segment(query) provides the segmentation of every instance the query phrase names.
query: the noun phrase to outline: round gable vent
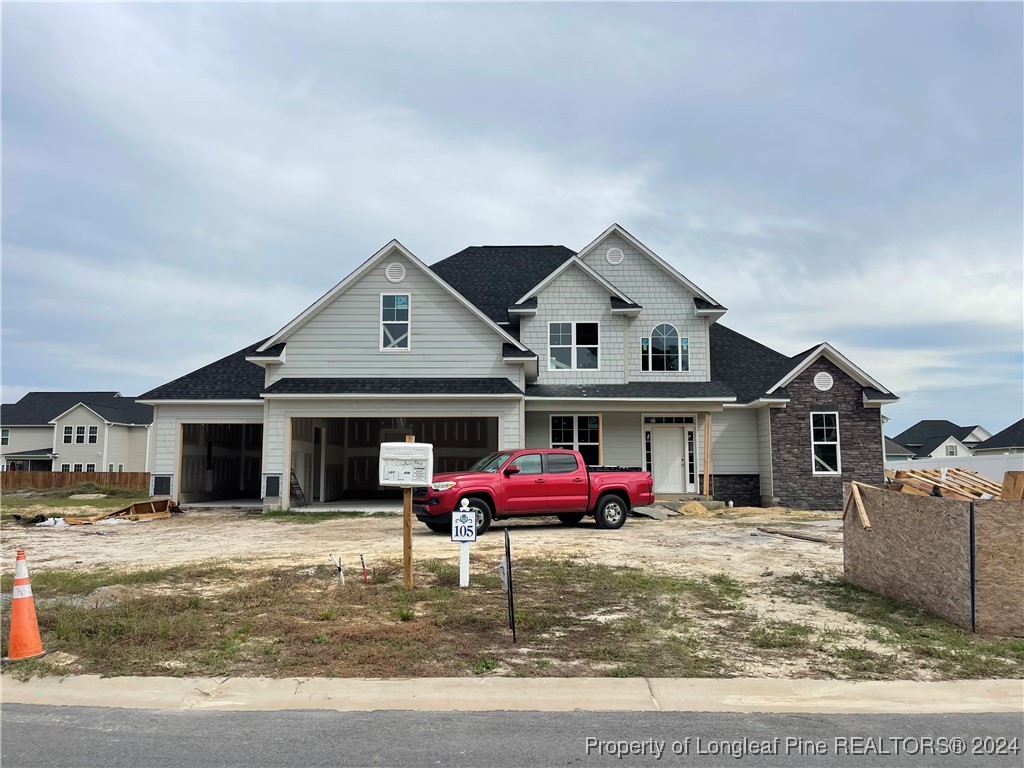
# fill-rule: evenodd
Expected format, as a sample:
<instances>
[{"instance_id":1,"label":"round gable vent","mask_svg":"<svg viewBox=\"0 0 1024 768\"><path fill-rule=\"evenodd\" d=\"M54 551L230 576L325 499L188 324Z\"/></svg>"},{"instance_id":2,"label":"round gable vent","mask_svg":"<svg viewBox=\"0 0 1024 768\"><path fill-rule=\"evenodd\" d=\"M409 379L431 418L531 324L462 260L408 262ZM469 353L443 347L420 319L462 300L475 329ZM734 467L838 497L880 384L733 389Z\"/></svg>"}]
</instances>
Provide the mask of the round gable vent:
<instances>
[{"instance_id":1,"label":"round gable vent","mask_svg":"<svg viewBox=\"0 0 1024 768\"><path fill-rule=\"evenodd\" d=\"M624 254L622 250L616 247L608 248L606 255L606 261L611 265L617 265L623 262L624 258Z\"/></svg>"},{"instance_id":2,"label":"round gable vent","mask_svg":"<svg viewBox=\"0 0 1024 768\"><path fill-rule=\"evenodd\" d=\"M813 379L814 386L820 391L828 391L833 387L834 381L832 376L826 372L818 372Z\"/></svg>"},{"instance_id":3,"label":"round gable vent","mask_svg":"<svg viewBox=\"0 0 1024 768\"><path fill-rule=\"evenodd\" d=\"M392 283L400 283L406 278L406 269L404 265L398 262L393 262L387 265L385 272L386 279Z\"/></svg>"}]
</instances>

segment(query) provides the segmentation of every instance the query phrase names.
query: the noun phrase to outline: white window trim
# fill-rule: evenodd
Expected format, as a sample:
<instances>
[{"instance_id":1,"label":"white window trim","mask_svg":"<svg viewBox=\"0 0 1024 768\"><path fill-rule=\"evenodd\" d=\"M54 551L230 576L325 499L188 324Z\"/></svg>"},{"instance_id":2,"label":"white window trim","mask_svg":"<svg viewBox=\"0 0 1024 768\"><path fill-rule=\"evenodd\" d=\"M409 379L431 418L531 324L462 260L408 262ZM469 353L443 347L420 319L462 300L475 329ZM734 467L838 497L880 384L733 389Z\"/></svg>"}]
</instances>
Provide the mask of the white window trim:
<instances>
[{"instance_id":1,"label":"white window trim","mask_svg":"<svg viewBox=\"0 0 1024 768\"><path fill-rule=\"evenodd\" d=\"M641 375L656 374L690 373L690 365L689 337L681 334L678 326L674 323L665 321L656 323L651 327L647 335L640 339ZM673 370L662 370L654 371L653 366L653 332L659 325L669 325L675 330L680 350L685 342L686 348L686 367ZM642 338L648 338L648 347L646 355L647 369L643 370L643 360L645 356L642 347ZM680 351L679 358L680 367L682 363L682 355Z\"/></svg>"},{"instance_id":2,"label":"white window trim","mask_svg":"<svg viewBox=\"0 0 1024 768\"><path fill-rule=\"evenodd\" d=\"M950 445L946 445L946 457L954 457L958 455L956 445L952 444L948 444Z\"/></svg>"},{"instance_id":3,"label":"white window trim","mask_svg":"<svg viewBox=\"0 0 1024 768\"><path fill-rule=\"evenodd\" d=\"M573 450L579 451L580 445L590 446L596 445L598 449L598 464L601 464L603 460L603 448L604 444L603 435L603 413L579 413L573 414L563 413L549 414L548 436L550 449L555 447L553 439L553 422L554 418L571 418L573 427ZM598 443L589 442L579 443L579 438L577 417L597 416L599 422L598 429ZM567 443L560 443L561 446Z\"/></svg>"},{"instance_id":4,"label":"white window trim","mask_svg":"<svg viewBox=\"0 0 1024 768\"><path fill-rule=\"evenodd\" d=\"M73 472L82 472L83 470L82 471L83 464L81 463L74 463L73 466Z\"/></svg>"},{"instance_id":5,"label":"white window trim","mask_svg":"<svg viewBox=\"0 0 1024 768\"><path fill-rule=\"evenodd\" d=\"M63 444L74 444L74 440L75 434L74 426L70 425L65 425L64 428L63 440ZM67 431L70 430L70 433Z\"/></svg>"},{"instance_id":6,"label":"white window trim","mask_svg":"<svg viewBox=\"0 0 1024 768\"><path fill-rule=\"evenodd\" d=\"M85 471L95 473L96 471L96 467L95 463L87 463L85 466ZM89 467L93 467L90 470Z\"/></svg>"},{"instance_id":7,"label":"white window trim","mask_svg":"<svg viewBox=\"0 0 1024 768\"><path fill-rule=\"evenodd\" d=\"M87 429L85 425L75 425L75 445L83 444L87 444ZM82 430L82 439L81 444L78 440L78 430Z\"/></svg>"},{"instance_id":8,"label":"white window trim","mask_svg":"<svg viewBox=\"0 0 1024 768\"><path fill-rule=\"evenodd\" d=\"M72 467L72 464L68 463L62 463L61 466L61 472L70 472Z\"/></svg>"},{"instance_id":9,"label":"white window trim","mask_svg":"<svg viewBox=\"0 0 1024 768\"><path fill-rule=\"evenodd\" d=\"M98 444L98 426L94 425L87 426L86 438L87 444ZM92 432L92 430L96 430L95 436ZM96 439L89 439L94 437Z\"/></svg>"},{"instance_id":10,"label":"white window trim","mask_svg":"<svg viewBox=\"0 0 1024 768\"><path fill-rule=\"evenodd\" d=\"M839 419L839 413L835 411L825 412L810 412L809 417L810 439L810 446L812 469L812 474L819 476L840 476L842 472L841 449L841 437ZM816 442L814 438L814 415L831 415L835 417L836 439L834 443L830 441ZM824 445L835 445L837 454L836 461L837 466L836 471L818 471L815 467L814 449L817 444Z\"/></svg>"},{"instance_id":11,"label":"white window trim","mask_svg":"<svg viewBox=\"0 0 1024 768\"><path fill-rule=\"evenodd\" d=\"M10 428L2 428L0 431L0 445L9 445L10 435Z\"/></svg>"},{"instance_id":12,"label":"white window trim","mask_svg":"<svg viewBox=\"0 0 1024 768\"><path fill-rule=\"evenodd\" d=\"M547 331L548 366L547 370L559 372L564 371L601 371L602 356L602 330L600 321L592 320L569 321L549 321ZM598 336L597 350L598 364L596 368L577 368L577 355L576 324L597 324ZM551 351L552 347L551 340L551 328L552 324L568 324L572 326L570 347L571 351L571 368L557 368L552 365ZM564 349L567 345L553 345L557 348Z\"/></svg>"},{"instance_id":13,"label":"white window trim","mask_svg":"<svg viewBox=\"0 0 1024 768\"><path fill-rule=\"evenodd\" d=\"M411 332L413 319L411 293L404 291L396 291L394 292L382 292L380 296L378 310L378 319L379 331L378 335L379 351L390 353L403 353L411 351L412 347L412 337ZM406 347L384 347L384 326L385 322L383 318L383 301L385 296L404 296L408 298L407 342Z\"/></svg>"},{"instance_id":14,"label":"white window trim","mask_svg":"<svg viewBox=\"0 0 1024 768\"><path fill-rule=\"evenodd\" d=\"M117 472L121 474L124 470L124 464L120 464L119 462Z\"/></svg>"}]
</instances>

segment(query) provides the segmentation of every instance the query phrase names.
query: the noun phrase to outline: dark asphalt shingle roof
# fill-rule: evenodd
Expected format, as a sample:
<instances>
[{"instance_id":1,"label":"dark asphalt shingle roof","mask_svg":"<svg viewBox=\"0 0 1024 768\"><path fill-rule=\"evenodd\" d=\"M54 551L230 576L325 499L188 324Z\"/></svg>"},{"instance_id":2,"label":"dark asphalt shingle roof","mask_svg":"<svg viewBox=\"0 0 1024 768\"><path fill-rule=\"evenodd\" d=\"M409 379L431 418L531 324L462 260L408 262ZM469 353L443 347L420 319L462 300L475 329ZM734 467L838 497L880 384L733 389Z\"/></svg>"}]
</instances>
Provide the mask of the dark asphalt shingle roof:
<instances>
[{"instance_id":1,"label":"dark asphalt shingle roof","mask_svg":"<svg viewBox=\"0 0 1024 768\"><path fill-rule=\"evenodd\" d=\"M717 322L710 327L711 380L724 382L735 392L738 402L745 403L758 399L766 393L767 389L781 379L799 363L794 361L802 357L790 358ZM783 398L789 396L777 390L772 396Z\"/></svg>"},{"instance_id":2,"label":"dark asphalt shingle roof","mask_svg":"<svg viewBox=\"0 0 1024 768\"><path fill-rule=\"evenodd\" d=\"M254 352L249 355L251 357L264 357L273 358L279 356L286 347L286 342L281 342L270 347L266 350L262 352Z\"/></svg>"},{"instance_id":3,"label":"dark asphalt shingle roof","mask_svg":"<svg viewBox=\"0 0 1024 768\"><path fill-rule=\"evenodd\" d=\"M927 456L949 437L954 437L961 442L976 429L977 425L961 427L947 420L922 420L894 437L892 441L915 452L916 457Z\"/></svg>"},{"instance_id":4,"label":"dark asphalt shingle roof","mask_svg":"<svg viewBox=\"0 0 1024 768\"><path fill-rule=\"evenodd\" d=\"M469 247L432 265L431 269L495 322L508 322L507 309L569 258L576 253L565 246L545 245L541 246L477 246Z\"/></svg>"},{"instance_id":5,"label":"dark asphalt shingle roof","mask_svg":"<svg viewBox=\"0 0 1024 768\"><path fill-rule=\"evenodd\" d=\"M245 356L253 354L266 338L245 348L141 395L139 399L174 400L259 399L264 387L265 375L263 368L245 360Z\"/></svg>"},{"instance_id":6,"label":"dark asphalt shingle roof","mask_svg":"<svg viewBox=\"0 0 1024 768\"><path fill-rule=\"evenodd\" d=\"M52 447L48 446L43 448L32 450L25 450L3 454L5 458L12 458L49 457L54 455Z\"/></svg>"},{"instance_id":7,"label":"dark asphalt shingle roof","mask_svg":"<svg viewBox=\"0 0 1024 768\"><path fill-rule=\"evenodd\" d=\"M612 399L619 398L686 399L701 398L718 398L730 401L734 396L732 389L720 382L711 382L634 382L626 384L560 385L527 385L527 397Z\"/></svg>"},{"instance_id":8,"label":"dark asphalt shingle roof","mask_svg":"<svg viewBox=\"0 0 1024 768\"><path fill-rule=\"evenodd\" d=\"M868 399L877 401L881 400L886 401L898 401L899 397L890 393L884 393L872 387L864 387L863 393Z\"/></svg>"},{"instance_id":9,"label":"dark asphalt shingle roof","mask_svg":"<svg viewBox=\"0 0 1024 768\"><path fill-rule=\"evenodd\" d=\"M632 301L626 301L616 296L610 296L610 303L611 309L642 309L642 306Z\"/></svg>"},{"instance_id":10,"label":"dark asphalt shingle roof","mask_svg":"<svg viewBox=\"0 0 1024 768\"><path fill-rule=\"evenodd\" d=\"M886 455L902 455L913 456L914 452L900 445L889 438L885 436L884 441Z\"/></svg>"},{"instance_id":11,"label":"dark asphalt shingle roof","mask_svg":"<svg viewBox=\"0 0 1024 768\"><path fill-rule=\"evenodd\" d=\"M267 394L357 394L378 395L383 394L400 395L423 394L450 395L474 395L497 394L522 395L522 391L506 378L475 378L469 379L443 378L290 378L277 381L266 390Z\"/></svg>"},{"instance_id":12,"label":"dark asphalt shingle roof","mask_svg":"<svg viewBox=\"0 0 1024 768\"><path fill-rule=\"evenodd\" d=\"M697 310L715 309L724 311L726 308L719 304L710 302L700 297L694 297L694 302Z\"/></svg>"},{"instance_id":13,"label":"dark asphalt shingle roof","mask_svg":"<svg viewBox=\"0 0 1024 768\"><path fill-rule=\"evenodd\" d=\"M46 425L52 420L80 403L87 406L108 421L127 424L148 424L152 422L152 407L137 403L134 398L120 396L114 391L91 392L30 392L15 404L3 404L0 413L0 422L5 426L13 426Z\"/></svg>"},{"instance_id":14,"label":"dark asphalt shingle roof","mask_svg":"<svg viewBox=\"0 0 1024 768\"><path fill-rule=\"evenodd\" d=\"M986 440L979 443L975 448L980 449L1019 448L1024 447L1024 419L1021 419L1002 430L996 433Z\"/></svg>"}]
</instances>

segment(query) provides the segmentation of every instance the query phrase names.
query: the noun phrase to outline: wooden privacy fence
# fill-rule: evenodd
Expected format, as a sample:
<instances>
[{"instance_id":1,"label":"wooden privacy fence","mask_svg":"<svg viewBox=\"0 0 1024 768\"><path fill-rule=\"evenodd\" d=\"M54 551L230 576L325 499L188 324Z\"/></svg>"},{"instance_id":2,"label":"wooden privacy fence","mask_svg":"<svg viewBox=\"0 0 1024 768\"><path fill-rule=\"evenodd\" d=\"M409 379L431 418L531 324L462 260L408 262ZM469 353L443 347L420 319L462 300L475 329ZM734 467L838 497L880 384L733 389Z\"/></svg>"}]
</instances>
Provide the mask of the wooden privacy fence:
<instances>
[{"instance_id":1,"label":"wooden privacy fence","mask_svg":"<svg viewBox=\"0 0 1024 768\"><path fill-rule=\"evenodd\" d=\"M988 500L966 501L908 494L857 483L846 488L848 497L856 486L864 516L854 504L844 519L844 577L851 583L868 590L910 603L973 632L1024 637L1024 500Z\"/></svg>"},{"instance_id":2,"label":"wooden privacy fence","mask_svg":"<svg viewBox=\"0 0 1024 768\"><path fill-rule=\"evenodd\" d=\"M5 491L30 489L43 490L68 488L87 483L127 490L138 490L148 494L150 486L150 474L146 472L58 472L36 471L8 471L0 473L0 488Z\"/></svg>"}]
</instances>

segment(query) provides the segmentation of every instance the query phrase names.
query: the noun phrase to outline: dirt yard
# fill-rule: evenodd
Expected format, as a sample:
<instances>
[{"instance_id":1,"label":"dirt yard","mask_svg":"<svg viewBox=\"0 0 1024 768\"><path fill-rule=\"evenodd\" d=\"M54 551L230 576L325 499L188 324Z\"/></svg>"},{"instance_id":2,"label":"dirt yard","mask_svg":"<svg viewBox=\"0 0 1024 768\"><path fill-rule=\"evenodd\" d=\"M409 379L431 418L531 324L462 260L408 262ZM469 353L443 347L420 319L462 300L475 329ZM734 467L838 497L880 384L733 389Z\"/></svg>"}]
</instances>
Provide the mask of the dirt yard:
<instances>
[{"instance_id":1,"label":"dirt yard","mask_svg":"<svg viewBox=\"0 0 1024 768\"><path fill-rule=\"evenodd\" d=\"M545 519L499 522L472 547L472 559L497 561L503 548L502 528L509 526L514 557L567 557L609 565L625 565L678 575L726 573L742 580L816 570L840 573L842 562L840 521L835 513L739 508L700 517L679 516L660 521L632 516L620 531L602 531L590 520L573 529ZM236 510L201 510L154 522L51 528L5 525L0 534L4 562L12 562L16 548L26 549L31 569L107 566L129 568L145 568L219 559L258 569L267 566L325 564L333 553L351 568L362 554L368 563L402 558L402 526L400 516L388 515L331 519L315 524L293 523ZM414 558L458 559L458 546L413 521ZM757 533L758 526L797 530L835 539L833 545ZM59 517L61 510L47 507L46 514Z\"/></svg>"}]
</instances>

